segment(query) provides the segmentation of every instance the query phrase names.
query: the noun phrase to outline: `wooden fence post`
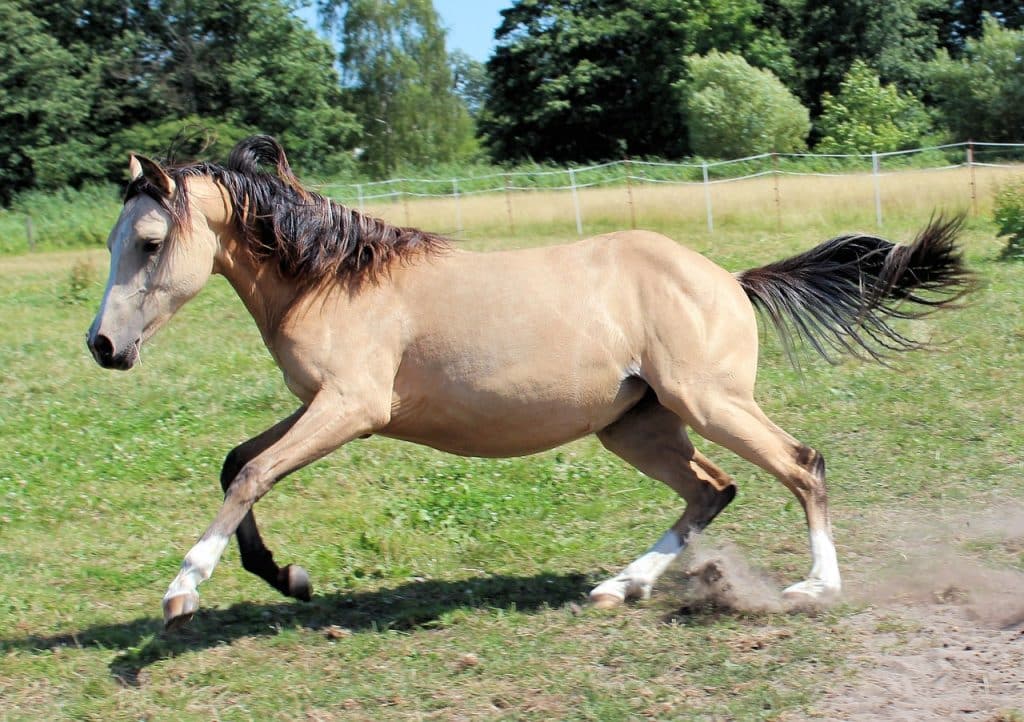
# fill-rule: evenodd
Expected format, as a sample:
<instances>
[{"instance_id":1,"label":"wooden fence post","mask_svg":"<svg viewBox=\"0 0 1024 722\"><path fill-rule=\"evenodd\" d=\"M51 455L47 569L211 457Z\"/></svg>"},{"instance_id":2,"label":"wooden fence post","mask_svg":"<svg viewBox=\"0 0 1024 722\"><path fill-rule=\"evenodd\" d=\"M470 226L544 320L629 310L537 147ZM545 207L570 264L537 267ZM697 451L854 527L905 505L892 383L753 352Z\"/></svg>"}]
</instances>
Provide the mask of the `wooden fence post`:
<instances>
[{"instance_id":1,"label":"wooden fence post","mask_svg":"<svg viewBox=\"0 0 1024 722\"><path fill-rule=\"evenodd\" d=\"M883 223L880 184L880 165L878 153L873 150L871 155L872 157L872 170L874 186L874 192L876 219L876 226L881 227Z\"/></svg>"},{"instance_id":2,"label":"wooden fence post","mask_svg":"<svg viewBox=\"0 0 1024 722\"><path fill-rule=\"evenodd\" d=\"M773 171L774 195L777 223L777 227L780 231L782 227L781 204L780 186L779 179L780 174L779 167L778 154L772 151L771 155L773 166Z\"/></svg>"},{"instance_id":3,"label":"wooden fence post","mask_svg":"<svg viewBox=\"0 0 1024 722\"><path fill-rule=\"evenodd\" d=\"M512 207L510 181L509 175L506 173L504 176L504 184L507 212L509 223L510 231L513 235L516 234Z\"/></svg>"},{"instance_id":4,"label":"wooden fence post","mask_svg":"<svg viewBox=\"0 0 1024 722\"><path fill-rule=\"evenodd\" d=\"M574 169L569 168L568 171L570 182L572 198L574 206L576 227L578 236L582 237L583 233L582 220Z\"/></svg>"},{"instance_id":5,"label":"wooden fence post","mask_svg":"<svg viewBox=\"0 0 1024 722\"><path fill-rule=\"evenodd\" d=\"M705 195L706 213L708 234L713 233L714 229L712 204L709 177L709 170L707 162L703 162L702 166L703 182Z\"/></svg>"},{"instance_id":6,"label":"wooden fence post","mask_svg":"<svg viewBox=\"0 0 1024 722\"><path fill-rule=\"evenodd\" d=\"M456 224L457 232L461 234L464 231L461 210L459 187L457 178L453 178L452 182L456 216Z\"/></svg>"},{"instance_id":7,"label":"wooden fence post","mask_svg":"<svg viewBox=\"0 0 1024 722\"><path fill-rule=\"evenodd\" d=\"M630 213L631 227L632 229L636 229L637 225L636 220L636 213L632 191L631 168L631 164L629 159L627 156L624 160L626 172L627 200Z\"/></svg>"},{"instance_id":8,"label":"wooden fence post","mask_svg":"<svg viewBox=\"0 0 1024 722\"><path fill-rule=\"evenodd\" d=\"M974 154L973 141L969 139L967 146L967 163L969 171L969 177L971 197L972 207L972 215L976 216L978 215L976 182L974 162Z\"/></svg>"}]
</instances>

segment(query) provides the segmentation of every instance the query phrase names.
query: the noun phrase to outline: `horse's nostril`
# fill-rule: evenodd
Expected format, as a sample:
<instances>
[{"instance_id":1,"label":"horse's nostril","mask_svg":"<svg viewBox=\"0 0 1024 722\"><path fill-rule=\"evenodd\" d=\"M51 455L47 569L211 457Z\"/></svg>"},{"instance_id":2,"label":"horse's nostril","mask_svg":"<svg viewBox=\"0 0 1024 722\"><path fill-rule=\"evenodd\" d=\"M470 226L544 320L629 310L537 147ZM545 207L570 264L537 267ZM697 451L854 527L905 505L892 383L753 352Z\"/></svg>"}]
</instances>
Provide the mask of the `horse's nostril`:
<instances>
[{"instance_id":1,"label":"horse's nostril","mask_svg":"<svg viewBox=\"0 0 1024 722\"><path fill-rule=\"evenodd\" d=\"M114 351L114 347L109 338L101 334L97 334L90 344L90 346L98 362L102 365L107 366L113 361Z\"/></svg>"}]
</instances>

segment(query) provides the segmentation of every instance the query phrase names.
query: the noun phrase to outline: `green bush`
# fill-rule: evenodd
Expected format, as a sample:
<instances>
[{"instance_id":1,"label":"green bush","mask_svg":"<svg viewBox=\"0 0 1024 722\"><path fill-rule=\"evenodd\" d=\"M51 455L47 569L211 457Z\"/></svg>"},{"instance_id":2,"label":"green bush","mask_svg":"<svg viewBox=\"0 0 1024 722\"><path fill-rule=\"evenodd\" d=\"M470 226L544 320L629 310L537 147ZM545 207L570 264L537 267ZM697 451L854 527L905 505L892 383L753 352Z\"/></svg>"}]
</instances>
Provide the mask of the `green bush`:
<instances>
[{"instance_id":1,"label":"green bush","mask_svg":"<svg viewBox=\"0 0 1024 722\"><path fill-rule=\"evenodd\" d=\"M843 80L837 97L825 92L822 101L823 112L818 121L818 128L822 137L815 149L820 153L865 153L873 151L885 152L900 150L916 145L930 129L930 119L922 103L910 93L902 93L893 85L882 85L877 73L861 60L856 60Z\"/></svg>"},{"instance_id":2,"label":"green bush","mask_svg":"<svg viewBox=\"0 0 1024 722\"><path fill-rule=\"evenodd\" d=\"M981 139L991 142L1017 142L1021 140L1021 130L1024 125L1024 88L1021 59L1024 55L1024 29L1004 28L994 16L986 15L983 25L983 38L966 37L962 57L954 59L943 49L928 66L931 92L956 140Z\"/></svg>"},{"instance_id":3,"label":"green bush","mask_svg":"<svg viewBox=\"0 0 1024 722\"><path fill-rule=\"evenodd\" d=\"M1000 258L1008 260L1024 260L1024 175L1003 185L996 193L994 207L994 217L998 230L998 236L1008 236L1007 244L1000 253Z\"/></svg>"},{"instance_id":4,"label":"green bush","mask_svg":"<svg viewBox=\"0 0 1024 722\"><path fill-rule=\"evenodd\" d=\"M750 65L739 55L714 51L705 56L692 56L686 61L691 78L683 83L686 97L685 106L692 150L698 155L708 157L737 157L767 152L795 152L804 150L810 127L809 112L773 73Z\"/></svg>"}]
</instances>

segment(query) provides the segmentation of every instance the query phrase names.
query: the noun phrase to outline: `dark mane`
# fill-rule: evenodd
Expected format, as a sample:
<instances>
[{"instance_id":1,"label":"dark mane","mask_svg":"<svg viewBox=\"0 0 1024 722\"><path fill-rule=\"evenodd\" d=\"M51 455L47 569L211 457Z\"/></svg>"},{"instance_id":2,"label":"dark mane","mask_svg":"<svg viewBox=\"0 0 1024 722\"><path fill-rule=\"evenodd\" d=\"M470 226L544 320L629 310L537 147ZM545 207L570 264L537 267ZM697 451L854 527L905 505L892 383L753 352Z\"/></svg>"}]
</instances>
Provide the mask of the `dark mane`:
<instances>
[{"instance_id":1,"label":"dark mane","mask_svg":"<svg viewBox=\"0 0 1024 722\"><path fill-rule=\"evenodd\" d=\"M172 217L172 236L188 226L190 208L185 181L189 177L208 176L227 190L233 206L235 227L255 260L274 263L283 277L310 288L328 280L355 281L374 281L387 272L393 263L421 254L435 252L448 247L449 241L443 237L413 228L398 227L354 210L303 187L292 171L282 146L271 136L256 135L239 142L231 152L226 165L201 162L166 169L178 188L169 199L142 177L132 181L125 191L125 202L140 194L150 196L164 207Z\"/></svg>"}]
</instances>

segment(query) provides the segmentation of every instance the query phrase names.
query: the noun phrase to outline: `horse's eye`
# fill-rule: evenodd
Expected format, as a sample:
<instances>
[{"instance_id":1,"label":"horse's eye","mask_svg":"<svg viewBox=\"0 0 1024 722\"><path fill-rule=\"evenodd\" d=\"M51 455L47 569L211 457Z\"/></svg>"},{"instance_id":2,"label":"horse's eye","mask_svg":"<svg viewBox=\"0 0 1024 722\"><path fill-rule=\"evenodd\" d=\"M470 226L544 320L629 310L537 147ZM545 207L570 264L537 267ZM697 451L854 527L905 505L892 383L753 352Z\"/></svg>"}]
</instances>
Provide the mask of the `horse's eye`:
<instances>
[{"instance_id":1,"label":"horse's eye","mask_svg":"<svg viewBox=\"0 0 1024 722\"><path fill-rule=\"evenodd\" d=\"M142 251L147 254L152 254L159 250L161 242L157 240L149 240L142 243Z\"/></svg>"}]
</instances>

